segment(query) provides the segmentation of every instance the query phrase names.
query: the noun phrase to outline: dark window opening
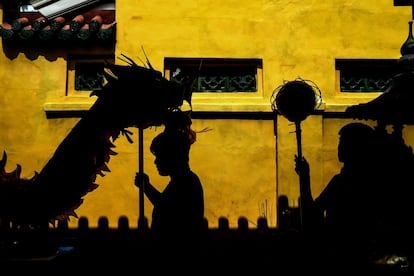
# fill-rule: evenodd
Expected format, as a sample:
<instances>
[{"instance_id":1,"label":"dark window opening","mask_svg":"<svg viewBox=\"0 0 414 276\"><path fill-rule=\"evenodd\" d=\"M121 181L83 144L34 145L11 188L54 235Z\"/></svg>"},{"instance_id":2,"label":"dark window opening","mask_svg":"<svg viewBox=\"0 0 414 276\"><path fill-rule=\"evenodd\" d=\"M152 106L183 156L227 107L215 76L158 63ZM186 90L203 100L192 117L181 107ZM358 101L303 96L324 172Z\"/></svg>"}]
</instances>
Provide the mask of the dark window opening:
<instances>
[{"instance_id":1,"label":"dark window opening","mask_svg":"<svg viewBox=\"0 0 414 276\"><path fill-rule=\"evenodd\" d=\"M340 92L366 93L377 92L384 92L388 85L391 79L397 72L396 68L397 60L392 59L376 60L361 59L355 60L347 60L336 60L336 70L338 70L340 75Z\"/></svg>"},{"instance_id":2,"label":"dark window opening","mask_svg":"<svg viewBox=\"0 0 414 276\"><path fill-rule=\"evenodd\" d=\"M259 68L262 68L262 61L257 59L215 59L187 58L165 58L165 70L169 71L171 80L174 80L180 83L186 78L196 78L194 86L194 91L199 93L206 92L213 92L217 93L228 92L245 92L243 93L257 92L258 81L257 74Z\"/></svg>"},{"instance_id":3,"label":"dark window opening","mask_svg":"<svg viewBox=\"0 0 414 276\"><path fill-rule=\"evenodd\" d=\"M80 62L75 64L75 91L89 91L103 88L104 84L104 73L103 75L104 67L104 63L84 63Z\"/></svg>"}]
</instances>

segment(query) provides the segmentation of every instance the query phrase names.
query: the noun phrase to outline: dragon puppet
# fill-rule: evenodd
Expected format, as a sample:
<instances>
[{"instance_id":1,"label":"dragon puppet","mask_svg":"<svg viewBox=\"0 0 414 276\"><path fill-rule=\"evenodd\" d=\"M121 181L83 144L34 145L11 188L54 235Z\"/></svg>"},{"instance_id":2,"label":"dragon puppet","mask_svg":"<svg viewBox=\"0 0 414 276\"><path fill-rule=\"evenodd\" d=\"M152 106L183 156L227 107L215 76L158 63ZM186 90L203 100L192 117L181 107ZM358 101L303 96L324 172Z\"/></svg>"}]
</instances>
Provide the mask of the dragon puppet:
<instances>
[{"instance_id":1,"label":"dragon puppet","mask_svg":"<svg viewBox=\"0 0 414 276\"><path fill-rule=\"evenodd\" d=\"M20 164L11 172L5 172L7 155L5 150L0 161L0 218L2 223L6 222L13 227L28 227L33 228L68 221L70 217L77 217L75 210L82 204L84 196L98 187L95 181L97 176L110 171L107 165L112 155L116 155L114 142L121 135L125 136L132 143L131 136L132 132L127 130L128 126L143 129L152 126L157 126L169 124L184 131L188 130L191 123L190 111L181 111L184 100L191 106L192 86L194 80L187 77L180 77L180 82L166 79L161 73L153 68L147 58L145 66L139 66L131 59L122 54L127 65L121 65L105 63L104 75L106 82L101 89L92 91L91 96L97 96L96 100L89 110L77 123L59 145L44 167L31 178L20 178L21 168Z\"/></svg>"}]
</instances>

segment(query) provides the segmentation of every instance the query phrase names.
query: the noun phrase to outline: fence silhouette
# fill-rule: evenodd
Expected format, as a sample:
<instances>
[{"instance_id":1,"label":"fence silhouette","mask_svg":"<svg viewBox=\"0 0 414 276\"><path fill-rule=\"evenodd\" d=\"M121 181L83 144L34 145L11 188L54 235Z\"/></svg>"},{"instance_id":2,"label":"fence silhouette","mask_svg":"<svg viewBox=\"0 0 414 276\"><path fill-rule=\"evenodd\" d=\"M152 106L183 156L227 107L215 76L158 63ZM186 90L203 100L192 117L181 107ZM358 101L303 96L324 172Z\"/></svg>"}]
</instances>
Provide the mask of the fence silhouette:
<instances>
[{"instance_id":1,"label":"fence silhouette","mask_svg":"<svg viewBox=\"0 0 414 276\"><path fill-rule=\"evenodd\" d=\"M28 229L16 229L3 227L0 234L0 265L16 268L39 266L71 265L80 269L81 265L102 267L102 264L125 268L136 264L138 260L146 263L146 255L151 245L149 237L149 232L137 227L131 227L131 223L126 216L119 216L117 227L109 227L108 217L103 216L98 219L97 227L90 227L88 217L79 217L77 227L73 228L64 223L58 223L56 227L49 227L35 231ZM292 260L298 249L299 240L297 234L282 232L275 227L269 227L267 218L259 217L255 226L244 217L240 217L236 228L229 227L228 218L220 217L216 228L211 228L206 220L202 239L200 259L208 266L219 267L243 268L247 265L256 269L268 269L268 267L280 262L284 264ZM180 249L176 249L178 255Z\"/></svg>"},{"instance_id":2,"label":"fence silhouette","mask_svg":"<svg viewBox=\"0 0 414 276\"><path fill-rule=\"evenodd\" d=\"M98 219L97 227L90 227L88 217L79 217L77 227L68 227L68 223L59 223L54 227L47 227L39 229L15 229L11 227L0 227L0 270L11 271L15 274L38 271L46 275L55 275L57 270L66 273L98 273L112 270L120 272L128 272L140 266L148 266L148 252L151 248L148 229L141 229L132 226L127 216L120 216L116 227L110 227L108 218L103 216ZM251 223L243 216L239 217L237 227L230 227L227 217L220 217L216 228L209 227L209 223L206 219L200 250L200 255L197 255L203 274L226 273L233 275L250 271L257 273L284 272L291 274L302 273L304 268L316 272L321 268L313 265L313 260L318 260L317 249L310 247L300 229L299 208L288 206L288 200L287 196L280 196L278 203L278 214L277 227L269 227L267 217L259 217L256 224ZM381 267L381 272L397 275L400 271ZM181 249L177 248L177 255L179 258ZM343 268L339 267L337 272L341 272ZM188 266L192 265L190 260Z\"/></svg>"}]
</instances>

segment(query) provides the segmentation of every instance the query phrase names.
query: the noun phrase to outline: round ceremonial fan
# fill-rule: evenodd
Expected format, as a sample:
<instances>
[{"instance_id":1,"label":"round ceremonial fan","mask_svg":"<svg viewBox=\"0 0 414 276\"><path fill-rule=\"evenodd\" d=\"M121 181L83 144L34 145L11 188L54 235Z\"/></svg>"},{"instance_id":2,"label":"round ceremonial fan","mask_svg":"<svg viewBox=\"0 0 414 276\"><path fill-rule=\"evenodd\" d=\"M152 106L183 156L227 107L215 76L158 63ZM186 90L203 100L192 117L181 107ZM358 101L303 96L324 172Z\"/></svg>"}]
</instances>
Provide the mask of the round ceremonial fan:
<instances>
[{"instance_id":1,"label":"round ceremonial fan","mask_svg":"<svg viewBox=\"0 0 414 276\"><path fill-rule=\"evenodd\" d=\"M274 90L271 99L272 110L279 112L279 113L290 121L295 123L296 129L296 134L298 150L298 157L302 157L301 144L301 134L300 123L304 120L318 108L322 102L321 90L311 81L298 78L292 81L286 81Z\"/></svg>"}]
</instances>

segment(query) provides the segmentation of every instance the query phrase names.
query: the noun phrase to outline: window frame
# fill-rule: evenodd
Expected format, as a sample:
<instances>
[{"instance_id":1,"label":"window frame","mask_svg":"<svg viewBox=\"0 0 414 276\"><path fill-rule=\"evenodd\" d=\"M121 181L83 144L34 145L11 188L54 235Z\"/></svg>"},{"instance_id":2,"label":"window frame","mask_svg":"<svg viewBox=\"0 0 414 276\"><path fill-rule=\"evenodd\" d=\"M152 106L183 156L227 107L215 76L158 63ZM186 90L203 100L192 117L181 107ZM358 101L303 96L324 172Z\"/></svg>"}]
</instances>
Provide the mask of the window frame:
<instances>
[{"instance_id":1,"label":"window frame","mask_svg":"<svg viewBox=\"0 0 414 276\"><path fill-rule=\"evenodd\" d=\"M335 59L335 96L342 98L346 98L350 97L355 98L374 98L382 94L384 91L346 91L341 91L341 70L343 71L344 67L347 71L354 69L359 71L364 70L370 71L375 70L389 70L390 76L392 76L396 71L397 59L339 59Z\"/></svg>"},{"instance_id":2,"label":"window frame","mask_svg":"<svg viewBox=\"0 0 414 276\"><path fill-rule=\"evenodd\" d=\"M170 79L172 73L170 68L191 64L195 66L200 64L206 66L213 66L222 67L229 66L233 67L242 66L254 66L256 69L256 92L243 92L239 91L225 92L203 92L193 91L192 98L192 102L193 108L202 111L262 111L265 107L266 111L270 105L267 98L266 100L263 85L263 60L258 58L194 58L172 57L164 57L164 74L165 78Z\"/></svg>"},{"instance_id":3,"label":"window frame","mask_svg":"<svg viewBox=\"0 0 414 276\"><path fill-rule=\"evenodd\" d=\"M76 75L76 65L79 63L99 63L103 64L105 61L109 62L114 63L114 57L110 55L101 55L103 56L89 57L91 56L84 57L80 56L68 58L67 63L67 80L66 91L65 95L68 97L89 97L91 90L85 90L81 91L75 89Z\"/></svg>"},{"instance_id":4,"label":"window frame","mask_svg":"<svg viewBox=\"0 0 414 276\"><path fill-rule=\"evenodd\" d=\"M90 55L81 55L69 55L66 60L67 64L66 69L66 84L64 93L62 93L62 96L57 99L50 101L45 102L44 107L45 112L54 112L77 111L86 111L90 109L90 108L96 100L96 97L90 97L92 90L88 91L79 91L75 90L75 73L76 63L83 62L94 62L99 63L108 62L115 63L115 54L105 54L92 56Z\"/></svg>"}]
</instances>

